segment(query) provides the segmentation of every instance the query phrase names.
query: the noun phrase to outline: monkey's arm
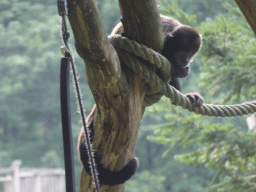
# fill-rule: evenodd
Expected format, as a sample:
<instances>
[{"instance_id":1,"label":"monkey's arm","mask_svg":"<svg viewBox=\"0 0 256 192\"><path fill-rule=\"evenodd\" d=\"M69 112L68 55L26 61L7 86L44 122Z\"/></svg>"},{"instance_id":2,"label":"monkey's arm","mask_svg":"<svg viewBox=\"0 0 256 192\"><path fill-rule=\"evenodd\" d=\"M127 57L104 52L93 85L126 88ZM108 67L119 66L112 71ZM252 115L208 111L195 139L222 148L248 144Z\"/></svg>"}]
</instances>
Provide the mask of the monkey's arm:
<instances>
[{"instance_id":1,"label":"monkey's arm","mask_svg":"<svg viewBox=\"0 0 256 192\"><path fill-rule=\"evenodd\" d=\"M182 88L180 80L178 77L172 77L171 81L168 83L171 85L175 88L181 92L182 92Z\"/></svg>"},{"instance_id":2,"label":"monkey's arm","mask_svg":"<svg viewBox=\"0 0 256 192\"><path fill-rule=\"evenodd\" d=\"M197 93L191 92L193 93L188 93L184 95L189 98L190 101L196 105L196 106L201 107L204 101L203 97L198 93ZM181 83L179 78L175 77L173 77L169 84L173 86L175 88L181 92L182 92L182 88ZM176 105L173 101L172 104Z\"/></svg>"}]
</instances>

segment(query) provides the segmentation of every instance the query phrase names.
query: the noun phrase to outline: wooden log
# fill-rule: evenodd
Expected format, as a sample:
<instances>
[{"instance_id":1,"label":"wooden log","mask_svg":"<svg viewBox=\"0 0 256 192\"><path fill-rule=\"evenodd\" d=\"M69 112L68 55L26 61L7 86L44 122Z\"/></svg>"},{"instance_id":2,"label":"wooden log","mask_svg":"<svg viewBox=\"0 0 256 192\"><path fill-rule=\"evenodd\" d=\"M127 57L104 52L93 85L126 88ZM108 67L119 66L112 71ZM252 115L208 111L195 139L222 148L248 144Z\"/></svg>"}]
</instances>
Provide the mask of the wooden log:
<instances>
[{"instance_id":1,"label":"wooden log","mask_svg":"<svg viewBox=\"0 0 256 192\"><path fill-rule=\"evenodd\" d=\"M235 0L238 6L247 20L250 26L251 27L255 34L256 36L256 1L254 0Z\"/></svg>"},{"instance_id":2,"label":"wooden log","mask_svg":"<svg viewBox=\"0 0 256 192\"><path fill-rule=\"evenodd\" d=\"M130 69L120 64L118 57L115 50L107 39L107 35L104 29L103 24L94 0L70 0L70 14L69 19L75 39L75 43L77 52L85 61L88 82L96 102L95 132L93 146L101 160L103 166L113 171L117 171L123 168L129 161L133 157L138 137L141 121L145 108L143 104L145 93L145 81L142 79ZM161 51L164 41L164 36L155 0L119 0L123 24L125 31L124 35L130 38L146 45L157 51ZM92 192L94 188L91 177L82 169L80 185L80 192ZM125 191L125 184L112 186L102 185L102 191L121 192Z\"/></svg>"}]
</instances>

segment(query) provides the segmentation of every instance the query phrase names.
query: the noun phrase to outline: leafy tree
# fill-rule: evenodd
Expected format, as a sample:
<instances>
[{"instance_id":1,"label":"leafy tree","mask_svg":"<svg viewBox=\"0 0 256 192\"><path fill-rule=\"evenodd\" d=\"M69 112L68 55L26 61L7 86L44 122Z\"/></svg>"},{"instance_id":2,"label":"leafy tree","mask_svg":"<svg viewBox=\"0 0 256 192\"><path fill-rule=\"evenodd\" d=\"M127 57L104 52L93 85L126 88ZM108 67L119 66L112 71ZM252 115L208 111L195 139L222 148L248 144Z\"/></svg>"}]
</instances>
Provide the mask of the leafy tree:
<instances>
[{"instance_id":1,"label":"leafy tree","mask_svg":"<svg viewBox=\"0 0 256 192\"><path fill-rule=\"evenodd\" d=\"M224 103L229 101L234 102L242 102L255 99L255 75L251 72L255 70L255 50L256 52L255 44L256 40L255 39L254 34L240 13L240 17L237 13L237 19L230 21L223 15L213 21L209 19L207 22L202 24L199 30L204 36L204 47L201 52L201 57L204 63L201 75L201 86L208 87L211 92L208 93L217 97L221 95Z\"/></svg>"},{"instance_id":2,"label":"leafy tree","mask_svg":"<svg viewBox=\"0 0 256 192\"><path fill-rule=\"evenodd\" d=\"M0 58L1 66L1 87L3 87L0 101L2 129L1 139L11 146L5 145L7 151L10 146L14 150L12 154L14 158L28 158L28 154L37 154L40 150L34 150L33 147L43 146L39 143L46 141L49 133L59 121L59 112L58 91L58 75L55 74L58 69L54 64L59 62L59 58L57 58L55 52L57 46L59 46L59 28L56 24L58 21L58 16L47 17L49 13L53 16L55 11L52 6L47 7L38 3L30 4L29 2L9 1L1 1L1 43L2 57ZM31 145L31 142L38 140L38 145ZM30 160L25 163L34 164ZM40 10L47 10L45 13Z\"/></svg>"},{"instance_id":3,"label":"leafy tree","mask_svg":"<svg viewBox=\"0 0 256 192\"><path fill-rule=\"evenodd\" d=\"M167 15L171 15L177 18L181 19L185 17L194 17L191 15L196 15L197 17L197 24L201 23L201 22L205 21L206 18L213 18L219 15L219 14L223 14L228 13L228 11L224 5L222 0L214 0L216 1L210 0L203 0L205 1L199 0L178 0L180 1L174 0L159 0L160 4L160 9L163 14Z\"/></svg>"},{"instance_id":4,"label":"leafy tree","mask_svg":"<svg viewBox=\"0 0 256 192\"><path fill-rule=\"evenodd\" d=\"M255 151L255 131L244 131L230 123L223 124L211 122L220 120L217 118L202 117L195 114L189 114L185 111L172 107L169 114L166 104L151 107L150 112L164 113L168 123L155 128L155 136L149 136L148 139L154 142L170 146L163 156L166 157L175 149L180 146L186 148L194 149L191 152L175 155L175 159L186 164L194 164L198 166L203 163L207 168L216 171L211 183L205 182L203 186L209 185L204 189L207 191L233 191L237 192L244 191L255 191ZM203 62L201 69L200 84L203 88L207 88L210 99L213 98L220 104L230 102L242 102L255 99L254 70L255 64L255 36L246 22L238 8L230 4L226 4L230 14L229 16L221 15L215 19L207 19L198 29L203 36L204 40L204 44L200 54L200 58ZM224 122L228 118L223 118Z\"/></svg>"},{"instance_id":5,"label":"leafy tree","mask_svg":"<svg viewBox=\"0 0 256 192\"><path fill-rule=\"evenodd\" d=\"M148 171L142 171L134 176L135 178L128 183L126 189L127 192L139 192L143 191L144 192L159 191L163 191L165 190L163 182L164 182L166 178L163 176L157 176L153 174Z\"/></svg>"},{"instance_id":6,"label":"leafy tree","mask_svg":"<svg viewBox=\"0 0 256 192\"><path fill-rule=\"evenodd\" d=\"M0 166L8 166L13 159L22 159L24 165L28 167L50 166L49 167L63 166L62 138L61 133L59 101L59 65L61 55L59 49L62 45L60 38L60 24L55 1L21 0L0 0L0 87ZM253 132L243 132L231 124L223 125L211 123L215 121L226 122L228 118L203 118L196 115L188 116L187 112L172 107L172 115L170 115L170 107L166 108L166 104L160 103L147 111L152 112L159 112L159 114L145 116L143 121L136 152L141 162L139 171L127 185L127 191L139 191L200 191L208 185L213 177L213 171L204 168L204 164L217 172L209 188L213 190L232 191L232 187L236 187L237 191L254 191L252 187L254 168ZM254 74L253 75L255 56L255 38L251 30L238 9L219 0L204 1L194 0L180 0L178 6L177 1L161 0L160 5L163 14L174 16L185 24L195 26L205 21L198 29L203 35L204 41L203 49L191 66L192 74L182 82L185 93L198 90L197 77L201 69L200 82L200 92L208 94L206 98L207 102L241 102L254 99L255 95ZM97 4L102 16L106 31L110 33L120 17L117 1L98 0ZM85 74L81 72L80 81L86 108L88 113L94 102L90 91L85 79ZM81 126L79 122L80 116L72 116L74 143L75 147ZM155 135L148 138L161 144L157 145L144 140L152 132L153 126L163 122L172 123L155 129ZM84 71L84 63L73 50L79 71ZM77 175L77 187L81 165L78 160L77 154L75 154L75 167ZM76 110L76 99L72 93L72 115ZM238 125L242 125L243 119L231 118ZM185 153L175 158L181 162L173 160L173 154ZM164 157L170 154L169 158L163 159L159 157L166 151ZM181 163L196 164L196 168ZM209 148L209 143L213 143L213 148ZM70 44L74 45L71 37ZM230 12L227 16L227 7ZM246 130L244 126L241 130Z\"/></svg>"}]
</instances>

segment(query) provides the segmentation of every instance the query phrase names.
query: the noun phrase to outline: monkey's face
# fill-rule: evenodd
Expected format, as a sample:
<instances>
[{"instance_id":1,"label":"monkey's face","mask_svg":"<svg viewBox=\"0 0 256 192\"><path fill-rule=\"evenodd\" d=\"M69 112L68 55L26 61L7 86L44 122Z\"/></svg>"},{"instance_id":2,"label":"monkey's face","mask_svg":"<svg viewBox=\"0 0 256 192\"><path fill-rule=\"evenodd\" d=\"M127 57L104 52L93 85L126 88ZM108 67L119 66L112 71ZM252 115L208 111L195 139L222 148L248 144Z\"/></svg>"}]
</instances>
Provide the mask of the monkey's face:
<instances>
[{"instance_id":1,"label":"monkey's face","mask_svg":"<svg viewBox=\"0 0 256 192\"><path fill-rule=\"evenodd\" d=\"M172 65L172 73L173 77L177 77L182 78L187 77L190 71L189 66L189 64L192 62L193 58L201 47L201 37L199 33L194 29L192 27L186 26L182 25L184 26L179 27L169 34L168 33L166 39L162 53L171 63Z\"/></svg>"},{"instance_id":2,"label":"monkey's face","mask_svg":"<svg viewBox=\"0 0 256 192\"><path fill-rule=\"evenodd\" d=\"M190 53L192 52L182 51L178 51L176 52L175 52L170 60L170 61L172 65L172 75L173 77L177 77L182 78L187 77L190 71L189 65L193 60L194 54Z\"/></svg>"},{"instance_id":3,"label":"monkey's face","mask_svg":"<svg viewBox=\"0 0 256 192\"><path fill-rule=\"evenodd\" d=\"M173 64L178 67L186 67L192 62L193 58L194 55L189 52L183 51L178 51L174 54L173 59Z\"/></svg>"},{"instance_id":4,"label":"monkey's face","mask_svg":"<svg viewBox=\"0 0 256 192\"><path fill-rule=\"evenodd\" d=\"M173 77L177 77L182 78L187 77L190 71L189 66L190 61L191 63L191 57L192 59L193 55L187 51L178 49L179 47L175 41L172 36L168 36L166 39L162 53L162 55L166 57L170 62L172 66L171 71L172 78Z\"/></svg>"}]
</instances>

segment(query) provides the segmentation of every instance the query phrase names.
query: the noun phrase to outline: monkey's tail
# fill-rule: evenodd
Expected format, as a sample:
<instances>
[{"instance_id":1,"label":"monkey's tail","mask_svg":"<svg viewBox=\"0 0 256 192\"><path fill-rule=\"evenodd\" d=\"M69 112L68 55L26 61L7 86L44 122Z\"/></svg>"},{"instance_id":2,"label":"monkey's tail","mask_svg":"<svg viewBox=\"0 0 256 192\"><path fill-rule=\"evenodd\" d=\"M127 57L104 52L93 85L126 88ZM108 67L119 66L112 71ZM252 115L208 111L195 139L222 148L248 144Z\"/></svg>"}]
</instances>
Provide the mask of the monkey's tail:
<instances>
[{"instance_id":1,"label":"monkey's tail","mask_svg":"<svg viewBox=\"0 0 256 192\"><path fill-rule=\"evenodd\" d=\"M137 157L133 157L120 171L112 171L103 167L103 165L101 164L99 159L95 156L94 156L97 168L98 173L98 177L100 184L111 185L116 185L121 184L125 182L131 178L139 167L139 161ZM88 159L88 156L87 151L85 146L80 144L79 149L80 147L80 159L86 172L91 176L90 170L91 171Z\"/></svg>"}]
</instances>

